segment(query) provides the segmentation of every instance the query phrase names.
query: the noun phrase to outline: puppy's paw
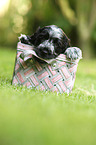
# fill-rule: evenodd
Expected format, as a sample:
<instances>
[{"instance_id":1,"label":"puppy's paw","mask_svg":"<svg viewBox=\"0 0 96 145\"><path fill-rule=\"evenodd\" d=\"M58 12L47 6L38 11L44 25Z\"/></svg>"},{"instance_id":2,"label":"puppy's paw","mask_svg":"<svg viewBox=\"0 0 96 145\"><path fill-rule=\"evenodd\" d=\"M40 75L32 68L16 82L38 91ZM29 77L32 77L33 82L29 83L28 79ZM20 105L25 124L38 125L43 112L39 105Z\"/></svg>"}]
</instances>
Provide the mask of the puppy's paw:
<instances>
[{"instance_id":1,"label":"puppy's paw","mask_svg":"<svg viewBox=\"0 0 96 145\"><path fill-rule=\"evenodd\" d=\"M79 48L75 47L70 47L66 49L65 54L66 55L68 59L75 60L83 58L82 57L82 52Z\"/></svg>"}]
</instances>

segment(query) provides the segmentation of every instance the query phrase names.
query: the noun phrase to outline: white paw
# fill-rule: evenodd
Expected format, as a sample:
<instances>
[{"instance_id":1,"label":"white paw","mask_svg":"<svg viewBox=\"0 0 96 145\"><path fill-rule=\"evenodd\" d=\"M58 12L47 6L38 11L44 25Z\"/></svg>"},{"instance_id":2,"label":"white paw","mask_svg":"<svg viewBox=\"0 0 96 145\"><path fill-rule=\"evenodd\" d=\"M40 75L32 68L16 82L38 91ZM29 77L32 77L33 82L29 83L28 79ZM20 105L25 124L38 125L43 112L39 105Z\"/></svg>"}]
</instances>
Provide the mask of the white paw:
<instances>
[{"instance_id":1,"label":"white paw","mask_svg":"<svg viewBox=\"0 0 96 145\"><path fill-rule=\"evenodd\" d=\"M75 60L83 58L82 57L82 51L77 47L70 47L66 49L65 54L66 55L68 59Z\"/></svg>"}]
</instances>

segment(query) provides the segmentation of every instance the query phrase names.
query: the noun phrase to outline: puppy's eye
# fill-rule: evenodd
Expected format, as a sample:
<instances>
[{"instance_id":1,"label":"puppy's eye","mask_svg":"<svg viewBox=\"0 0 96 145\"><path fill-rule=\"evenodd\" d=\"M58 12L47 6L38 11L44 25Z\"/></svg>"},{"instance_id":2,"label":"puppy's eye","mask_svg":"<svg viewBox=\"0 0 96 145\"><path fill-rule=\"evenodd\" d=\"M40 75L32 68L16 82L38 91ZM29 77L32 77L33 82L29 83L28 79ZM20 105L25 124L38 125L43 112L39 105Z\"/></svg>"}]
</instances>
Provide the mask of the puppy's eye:
<instances>
[{"instance_id":1,"label":"puppy's eye","mask_svg":"<svg viewBox=\"0 0 96 145\"><path fill-rule=\"evenodd\" d=\"M49 38L49 33L43 33L45 32L41 33L39 36L39 40L40 39L48 40Z\"/></svg>"},{"instance_id":2,"label":"puppy's eye","mask_svg":"<svg viewBox=\"0 0 96 145\"><path fill-rule=\"evenodd\" d=\"M49 39L49 33L45 31L43 33L42 31L41 38L42 36L45 40Z\"/></svg>"}]
</instances>

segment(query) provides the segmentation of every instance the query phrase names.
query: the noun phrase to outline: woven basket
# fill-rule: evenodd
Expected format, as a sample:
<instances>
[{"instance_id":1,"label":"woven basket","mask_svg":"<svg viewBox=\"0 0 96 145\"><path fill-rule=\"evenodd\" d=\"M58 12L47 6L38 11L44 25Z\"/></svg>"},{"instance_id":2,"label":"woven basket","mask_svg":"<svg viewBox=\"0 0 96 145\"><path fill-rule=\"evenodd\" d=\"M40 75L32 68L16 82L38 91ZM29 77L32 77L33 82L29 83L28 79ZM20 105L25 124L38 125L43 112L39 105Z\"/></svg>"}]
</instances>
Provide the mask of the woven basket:
<instances>
[{"instance_id":1,"label":"woven basket","mask_svg":"<svg viewBox=\"0 0 96 145\"><path fill-rule=\"evenodd\" d=\"M47 90L54 91L62 93L64 92L69 93L71 92L74 84L77 67L79 60L81 59L82 53L80 49L75 47L68 48L65 53L66 54L60 54L56 59L46 60L42 60L46 62L47 63L41 63L36 60L33 56L37 57L40 59L33 50L32 46L24 44L20 42L18 42L17 49L17 53L15 67L12 82L12 84L19 85L27 86L29 88L34 88L42 90Z\"/></svg>"}]
</instances>

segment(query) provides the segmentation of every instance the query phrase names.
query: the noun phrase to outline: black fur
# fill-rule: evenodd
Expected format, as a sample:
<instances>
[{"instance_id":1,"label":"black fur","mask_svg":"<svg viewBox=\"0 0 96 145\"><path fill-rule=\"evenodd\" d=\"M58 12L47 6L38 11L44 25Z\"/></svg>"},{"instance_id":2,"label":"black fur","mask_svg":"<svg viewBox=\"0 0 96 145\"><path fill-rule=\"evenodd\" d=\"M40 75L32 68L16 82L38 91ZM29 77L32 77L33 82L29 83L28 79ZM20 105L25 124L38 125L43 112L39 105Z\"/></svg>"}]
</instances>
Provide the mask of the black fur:
<instances>
[{"instance_id":1,"label":"black fur","mask_svg":"<svg viewBox=\"0 0 96 145\"><path fill-rule=\"evenodd\" d=\"M55 58L60 54L64 53L67 48L70 47L70 41L68 37L67 38L66 34L62 31L63 30L54 25L49 25L51 26L46 26L42 28L39 27L35 33L31 36L27 36L27 37L26 41L23 37L20 38L22 39L20 39L22 43L29 44L34 46L34 49L37 55L42 58L46 59L50 59Z\"/></svg>"}]
</instances>

